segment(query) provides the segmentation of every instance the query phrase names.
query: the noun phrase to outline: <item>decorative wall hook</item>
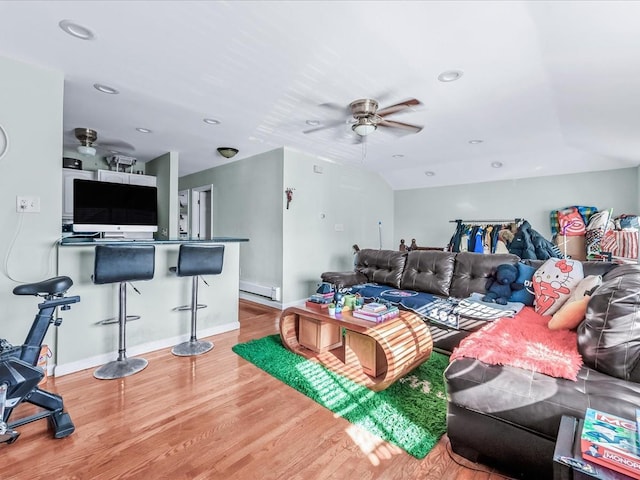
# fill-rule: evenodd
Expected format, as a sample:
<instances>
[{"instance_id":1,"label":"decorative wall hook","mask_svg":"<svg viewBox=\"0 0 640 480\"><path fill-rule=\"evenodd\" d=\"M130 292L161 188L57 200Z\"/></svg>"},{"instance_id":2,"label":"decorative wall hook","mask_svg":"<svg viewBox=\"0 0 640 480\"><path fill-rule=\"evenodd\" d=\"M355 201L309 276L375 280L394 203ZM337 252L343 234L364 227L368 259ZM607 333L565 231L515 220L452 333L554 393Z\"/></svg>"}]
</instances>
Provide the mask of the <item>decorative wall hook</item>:
<instances>
[{"instance_id":1,"label":"decorative wall hook","mask_svg":"<svg viewBox=\"0 0 640 480\"><path fill-rule=\"evenodd\" d=\"M285 190L285 192L287 200L286 208L288 209L293 197L293 192L295 189L290 187Z\"/></svg>"}]
</instances>

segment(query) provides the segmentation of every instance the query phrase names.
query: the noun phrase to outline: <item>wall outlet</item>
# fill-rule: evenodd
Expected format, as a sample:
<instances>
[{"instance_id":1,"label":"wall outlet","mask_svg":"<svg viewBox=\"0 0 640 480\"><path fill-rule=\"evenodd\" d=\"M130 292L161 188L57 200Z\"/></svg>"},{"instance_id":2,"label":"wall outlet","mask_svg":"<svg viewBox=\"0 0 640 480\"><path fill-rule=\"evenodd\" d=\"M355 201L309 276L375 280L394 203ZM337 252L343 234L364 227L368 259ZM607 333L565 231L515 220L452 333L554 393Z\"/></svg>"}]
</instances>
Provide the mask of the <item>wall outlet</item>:
<instances>
[{"instance_id":1,"label":"wall outlet","mask_svg":"<svg viewBox=\"0 0 640 480\"><path fill-rule=\"evenodd\" d=\"M20 213L40 213L40 197L36 196L16 196L16 211Z\"/></svg>"}]
</instances>

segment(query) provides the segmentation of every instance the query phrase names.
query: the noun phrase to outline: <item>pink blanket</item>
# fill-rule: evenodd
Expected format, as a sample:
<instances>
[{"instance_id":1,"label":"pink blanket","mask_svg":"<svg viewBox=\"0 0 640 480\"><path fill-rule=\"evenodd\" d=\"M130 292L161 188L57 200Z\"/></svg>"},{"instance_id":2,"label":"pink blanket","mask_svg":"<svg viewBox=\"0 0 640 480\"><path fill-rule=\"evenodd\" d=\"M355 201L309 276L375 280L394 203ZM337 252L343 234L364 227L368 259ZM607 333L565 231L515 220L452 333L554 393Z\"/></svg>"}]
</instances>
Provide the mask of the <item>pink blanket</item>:
<instances>
[{"instance_id":1,"label":"pink blanket","mask_svg":"<svg viewBox=\"0 0 640 480\"><path fill-rule=\"evenodd\" d=\"M550 317L537 314L532 307L526 307L512 318L500 318L466 337L452 353L450 361L462 357L474 358L493 365L509 365L553 376L576 381L578 372L583 363L582 358L577 349L577 335L574 331L562 330L549 330L547 326Z\"/></svg>"}]
</instances>

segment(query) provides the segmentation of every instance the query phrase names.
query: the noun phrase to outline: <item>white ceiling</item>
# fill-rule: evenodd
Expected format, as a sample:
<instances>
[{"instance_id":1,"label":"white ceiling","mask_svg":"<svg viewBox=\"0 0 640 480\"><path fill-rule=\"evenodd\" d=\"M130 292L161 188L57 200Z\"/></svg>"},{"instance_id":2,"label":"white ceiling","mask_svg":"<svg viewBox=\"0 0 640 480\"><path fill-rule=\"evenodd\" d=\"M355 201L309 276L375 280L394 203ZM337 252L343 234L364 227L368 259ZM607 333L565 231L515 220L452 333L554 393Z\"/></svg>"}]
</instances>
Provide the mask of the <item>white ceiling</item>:
<instances>
[{"instance_id":1,"label":"white ceiling","mask_svg":"<svg viewBox=\"0 0 640 480\"><path fill-rule=\"evenodd\" d=\"M229 162L215 152L218 146L233 146L240 150L234 161L283 146L340 163L378 171L395 190L629 167L640 164L640 2L628 1L441 1L265 1L164 1L0 1L0 55L59 70L65 73L64 126L66 143L74 126L97 129L100 141L144 162L170 151L179 151L181 176ZM322 103L346 105L358 98L378 98L382 107L413 97L424 103L420 108L386 118L425 126L421 133L398 136L380 128L359 145L348 124L308 134L307 119L330 123L345 117ZM93 31L94 40L79 40L63 32L57 24L66 18ZM442 71L462 70L461 80L444 84L436 79ZM119 95L106 95L92 88L96 82L119 89ZM219 119L220 125L205 125L204 117ZM137 133L136 127L149 128L152 134ZM492 162L502 162L503 168L491 168Z\"/></svg>"}]
</instances>

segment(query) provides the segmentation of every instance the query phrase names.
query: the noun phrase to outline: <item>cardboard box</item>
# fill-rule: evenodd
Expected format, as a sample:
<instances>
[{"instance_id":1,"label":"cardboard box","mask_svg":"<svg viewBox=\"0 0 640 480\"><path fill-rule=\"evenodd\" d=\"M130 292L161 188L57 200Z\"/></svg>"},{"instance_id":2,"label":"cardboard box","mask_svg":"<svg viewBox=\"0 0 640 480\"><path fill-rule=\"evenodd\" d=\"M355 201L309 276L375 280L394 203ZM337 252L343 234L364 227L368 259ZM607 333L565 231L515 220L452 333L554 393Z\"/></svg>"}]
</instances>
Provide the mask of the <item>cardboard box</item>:
<instances>
[{"instance_id":1,"label":"cardboard box","mask_svg":"<svg viewBox=\"0 0 640 480\"><path fill-rule=\"evenodd\" d=\"M554 241L555 245L557 245L562 253L568 255L573 259L584 261L586 260L586 243L585 236L569 236L557 235Z\"/></svg>"}]
</instances>

